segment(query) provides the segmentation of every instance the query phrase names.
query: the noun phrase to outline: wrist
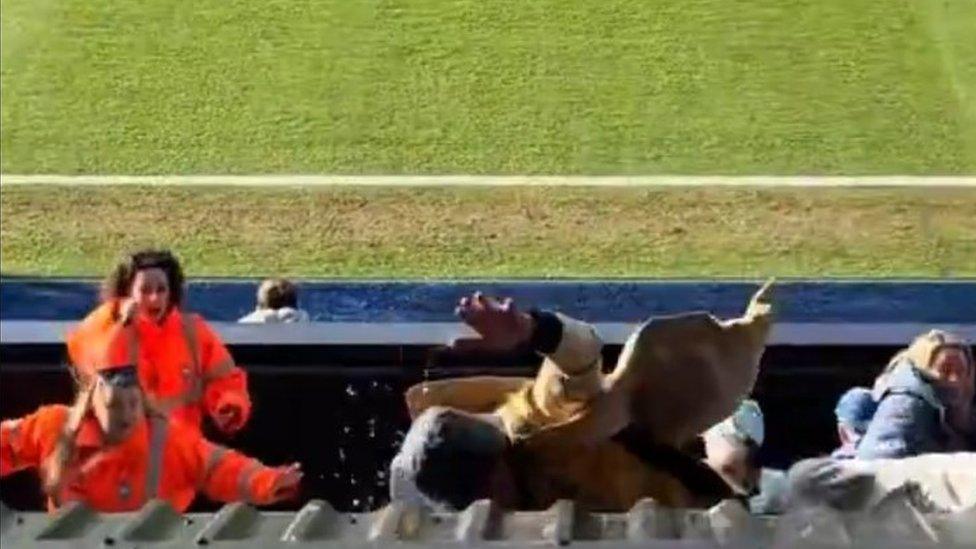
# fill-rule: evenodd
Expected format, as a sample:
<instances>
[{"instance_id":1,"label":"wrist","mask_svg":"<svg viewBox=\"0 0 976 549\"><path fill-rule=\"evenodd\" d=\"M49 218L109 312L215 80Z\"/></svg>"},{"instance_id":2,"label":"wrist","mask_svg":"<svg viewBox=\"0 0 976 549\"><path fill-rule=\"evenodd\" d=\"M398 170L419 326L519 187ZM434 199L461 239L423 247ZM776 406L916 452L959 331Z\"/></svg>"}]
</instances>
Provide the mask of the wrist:
<instances>
[{"instance_id":1,"label":"wrist","mask_svg":"<svg viewBox=\"0 0 976 549\"><path fill-rule=\"evenodd\" d=\"M120 326L127 326L131 325L135 318L136 312L132 306L124 306L119 309L117 316L117 321Z\"/></svg>"},{"instance_id":2,"label":"wrist","mask_svg":"<svg viewBox=\"0 0 976 549\"><path fill-rule=\"evenodd\" d=\"M543 310L534 309L529 312L529 315L532 320L532 331L528 341L533 350L542 354L551 354L557 349L562 338L563 331L563 327L562 323L555 313Z\"/></svg>"}]
</instances>

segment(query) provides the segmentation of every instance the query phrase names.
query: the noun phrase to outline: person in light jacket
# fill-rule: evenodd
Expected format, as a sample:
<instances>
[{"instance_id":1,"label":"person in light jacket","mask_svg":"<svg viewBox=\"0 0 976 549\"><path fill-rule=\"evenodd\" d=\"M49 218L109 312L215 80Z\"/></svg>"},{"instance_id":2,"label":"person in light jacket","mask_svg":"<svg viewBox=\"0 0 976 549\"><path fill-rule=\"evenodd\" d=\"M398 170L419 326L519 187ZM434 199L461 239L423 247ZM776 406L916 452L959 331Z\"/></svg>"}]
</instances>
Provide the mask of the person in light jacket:
<instances>
[{"instance_id":1,"label":"person in light jacket","mask_svg":"<svg viewBox=\"0 0 976 549\"><path fill-rule=\"evenodd\" d=\"M839 399L834 411L836 419L839 447L832 452L831 456L838 459L856 458L857 447L864 435L876 410L877 405L870 389L863 387L855 387L845 392Z\"/></svg>"},{"instance_id":2,"label":"person in light jacket","mask_svg":"<svg viewBox=\"0 0 976 549\"><path fill-rule=\"evenodd\" d=\"M973 403L976 387L974 377L976 368L970 345L960 337L944 331L933 330L916 338L908 348L896 355L875 382L873 393L877 408L863 437L857 446L856 457L861 459L902 458L927 453L969 451L976 451L976 420Z\"/></svg>"},{"instance_id":3,"label":"person in light jacket","mask_svg":"<svg viewBox=\"0 0 976 549\"><path fill-rule=\"evenodd\" d=\"M289 280L278 278L264 280L257 291L257 304L256 309L247 315L239 319L238 323L258 323L262 324L277 323L296 323L309 321L309 314L298 307L298 294L296 286Z\"/></svg>"}]
</instances>

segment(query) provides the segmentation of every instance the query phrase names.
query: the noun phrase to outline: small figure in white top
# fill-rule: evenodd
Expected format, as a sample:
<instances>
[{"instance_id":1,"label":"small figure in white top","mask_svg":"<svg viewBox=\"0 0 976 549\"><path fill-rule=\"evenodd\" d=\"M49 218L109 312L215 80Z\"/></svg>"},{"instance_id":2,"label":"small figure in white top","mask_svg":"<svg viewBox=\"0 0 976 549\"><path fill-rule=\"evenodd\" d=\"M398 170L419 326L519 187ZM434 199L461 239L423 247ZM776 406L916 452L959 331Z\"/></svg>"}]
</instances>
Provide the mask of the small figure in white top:
<instances>
[{"instance_id":1,"label":"small figure in white top","mask_svg":"<svg viewBox=\"0 0 976 549\"><path fill-rule=\"evenodd\" d=\"M238 323L285 323L308 322L310 318L307 312L298 308L298 294L296 285L288 280L280 278L265 279L257 290L257 305L254 311L239 319Z\"/></svg>"}]
</instances>

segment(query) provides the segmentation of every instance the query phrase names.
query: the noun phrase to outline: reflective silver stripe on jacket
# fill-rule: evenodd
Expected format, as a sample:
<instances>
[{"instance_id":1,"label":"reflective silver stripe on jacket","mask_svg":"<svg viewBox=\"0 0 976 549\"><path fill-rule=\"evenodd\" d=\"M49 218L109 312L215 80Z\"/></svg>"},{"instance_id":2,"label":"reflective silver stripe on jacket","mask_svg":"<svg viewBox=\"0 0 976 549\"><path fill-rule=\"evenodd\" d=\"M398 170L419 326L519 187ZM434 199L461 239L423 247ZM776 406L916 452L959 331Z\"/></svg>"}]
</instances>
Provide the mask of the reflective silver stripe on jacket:
<instances>
[{"instance_id":1,"label":"reflective silver stripe on jacket","mask_svg":"<svg viewBox=\"0 0 976 549\"><path fill-rule=\"evenodd\" d=\"M201 477L201 487L205 486L209 481L211 475L216 467L227 453L228 449L220 445L213 444L205 463L203 475Z\"/></svg>"},{"instance_id":2,"label":"reflective silver stripe on jacket","mask_svg":"<svg viewBox=\"0 0 976 549\"><path fill-rule=\"evenodd\" d=\"M238 496L241 501L247 502L251 502L253 498L249 487L251 479L260 467L261 465L258 461L252 459L248 464L241 472L238 481Z\"/></svg>"},{"instance_id":3,"label":"reflective silver stripe on jacket","mask_svg":"<svg viewBox=\"0 0 976 549\"><path fill-rule=\"evenodd\" d=\"M162 475L164 453L166 442L169 423L166 417L152 414L148 416L150 433L149 454L149 460L146 477L145 496L146 500L150 500L155 499L158 495L160 482Z\"/></svg>"}]
</instances>

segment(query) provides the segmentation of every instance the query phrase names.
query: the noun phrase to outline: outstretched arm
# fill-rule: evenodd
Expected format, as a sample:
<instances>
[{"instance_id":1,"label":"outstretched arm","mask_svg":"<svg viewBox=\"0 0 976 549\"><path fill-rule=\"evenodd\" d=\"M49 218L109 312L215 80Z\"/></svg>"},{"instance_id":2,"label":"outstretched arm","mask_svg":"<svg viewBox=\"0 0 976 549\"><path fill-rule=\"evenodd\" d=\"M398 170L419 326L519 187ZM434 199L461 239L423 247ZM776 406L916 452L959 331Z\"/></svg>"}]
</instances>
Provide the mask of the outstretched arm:
<instances>
[{"instance_id":1,"label":"outstretched arm","mask_svg":"<svg viewBox=\"0 0 976 549\"><path fill-rule=\"evenodd\" d=\"M466 324L479 334L479 338L466 338L457 340L450 346L455 350L463 352L482 351L510 351L523 347L528 347L545 356L563 373L572 376L587 372L599 364L603 343L591 325L562 314L541 310L523 311L518 309L510 297L500 301L477 292L471 296L461 298L455 312Z\"/></svg>"},{"instance_id":2,"label":"outstretched arm","mask_svg":"<svg viewBox=\"0 0 976 549\"><path fill-rule=\"evenodd\" d=\"M441 406L459 409L472 413L491 413L504 403L507 396L532 383L532 378L495 376L477 376L424 382L411 386L405 393L407 408L412 420L432 406Z\"/></svg>"},{"instance_id":3,"label":"outstretched arm","mask_svg":"<svg viewBox=\"0 0 976 549\"><path fill-rule=\"evenodd\" d=\"M210 442L199 436L195 443L194 476L197 484L208 497L214 500L227 503L240 501L258 505L267 505L293 498L297 495L302 477L301 467L298 463L280 467L269 467L256 460L238 452Z\"/></svg>"},{"instance_id":4,"label":"outstretched arm","mask_svg":"<svg viewBox=\"0 0 976 549\"><path fill-rule=\"evenodd\" d=\"M10 419L0 422L0 478L22 470L39 468L55 445L56 440L63 430L63 426L69 415L68 409L63 406L44 406L31 414L20 418Z\"/></svg>"},{"instance_id":5,"label":"outstretched arm","mask_svg":"<svg viewBox=\"0 0 976 549\"><path fill-rule=\"evenodd\" d=\"M578 411L581 405L589 401L602 390L602 376L600 370L603 344L592 326L562 314L539 310L521 312L510 298L500 301L477 293L461 300L456 311L459 317L479 334L481 338L460 340L454 343L453 348L464 350L509 350L521 347L529 347L546 357L527 396L531 397L531 403L513 408L522 410L519 415L535 410L541 411L544 422L560 422ZM520 422L512 418L513 423Z\"/></svg>"},{"instance_id":6,"label":"outstretched arm","mask_svg":"<svg viewBox=\"0 0 976 549\"><path fill-rule=\"evenodd\" d=\"M752 297L742 317L722 322L724 329L745 334L751 343L764 342L772 325L774 311L773 299L775 279L769 279L763 285Z\"/></svg>"}]
</instances>

